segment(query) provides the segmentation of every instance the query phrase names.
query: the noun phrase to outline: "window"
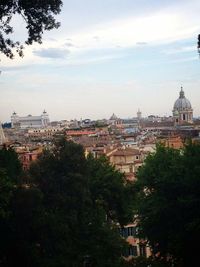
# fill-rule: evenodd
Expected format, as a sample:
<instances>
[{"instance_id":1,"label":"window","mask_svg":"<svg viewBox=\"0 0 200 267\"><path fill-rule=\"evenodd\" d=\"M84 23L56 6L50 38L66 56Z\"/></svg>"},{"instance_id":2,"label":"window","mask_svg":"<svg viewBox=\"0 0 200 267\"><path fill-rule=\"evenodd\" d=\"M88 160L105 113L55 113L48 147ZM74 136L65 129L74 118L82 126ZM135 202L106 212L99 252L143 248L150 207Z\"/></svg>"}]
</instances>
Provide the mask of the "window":
<instances>
[{"instance_id":1,"label":"window","mask_svg":"<svg viewBox=\"0 0 200 267\"><path fill-rule=\"evenodd\" d=\"M129 256L138 256L137 250L137 246L130 246L129 249Z\"/></svg>"},{"instance_id":2,"label":"window","mask_svg":"<svg viewBox=\"0 0 200 267\"><path fill-rule=\"evenodd\" d=\"M141 245L139 246L140 256L142 256L146 257L146 246L145 245Z\"/></svg>"},{"instance_id":3,"label":"window","mask_svg":"<svg viewBox=\"0 0 200 267\"><path fill-rule=\"evenodd\" d=\"M134 257L138 256L137 247L138 246L130 246L124 250L123 255L125 257L134 256Z\"/></svg>"},{"instance_id":4,"label":"window","mask_svg":"<svg viewBox=\"0 0 200 267\"><path fill-rule=\"evenodd\" d=\"M136 236L136 227L128 227L128 236Z\"/></svg>"},{"instance_id":5,"label":"window","mask_svg":"<svg viewBox=\"0 0 200 267\"><path fill-rule=\"evenodd\" d=\"M137 227L128 227L124 228L120 228L119 232L120 230L120 235L125 238L129 238L127 237L131 236L135 237L137 235L136 228Z\"/></svg>"},{"instance_id":6,"label":"window","mask_svg":"<svg viewBox=\"0 0 200 267\"><path fill-rule=\"evenodd\" d=\"M120 228L120 233L122 237L127 238L128 236L128 232L127 228Z\"/></svg>"}]
</instances>

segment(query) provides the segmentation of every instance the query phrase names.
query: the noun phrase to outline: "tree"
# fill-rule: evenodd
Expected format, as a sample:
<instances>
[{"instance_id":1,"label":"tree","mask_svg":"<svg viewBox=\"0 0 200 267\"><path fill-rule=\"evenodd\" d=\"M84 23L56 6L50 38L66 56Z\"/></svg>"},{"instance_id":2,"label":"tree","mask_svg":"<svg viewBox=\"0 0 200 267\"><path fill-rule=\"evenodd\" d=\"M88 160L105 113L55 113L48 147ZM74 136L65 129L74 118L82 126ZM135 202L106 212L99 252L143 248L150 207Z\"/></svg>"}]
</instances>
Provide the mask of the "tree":
<instances>
[{"instance_id":1,"label":"tree","mask_svg":"<svg viewBox=\"0 0 200 267\"><path fill-rule=\"evenodd\" d=\"M191 143L186 145L183 150L177 150L170 148L166 148L162 146L158 146L155 154L148 156L144 164L139 171L137 175L138 179L135 185L137 204L137 211L139 222L140 231L149 241L153 251L153 254L159 258L172 259L177 266L199 266L198 247L200 236L200 149L200 145Z\"/></svg>"},{"instance_id":2,"label":"tree","mask_svg":"<svg viewBox=\"0 0 200 267\"><path fill-rule=\"evenodd\" d=\"M117 223L127 223L132 219L132 215L129 209L132 206L130 202L132 200L130 186L126 184L123 175L117 171L104 159L96 160L90 156L86 159L82 146L63 140L56 144L55 148L51 151L46 151L32 167L30 171L32 182L37 189L41 191L43 200L42 204L45 211L40 231L42 233L38 242L40 244L41 256L39 266L82 266L86 258L89 259L91 264L98 267L120 266L123 260L122 256L122 252L126 242L120 237Z\"/></svg>"},{"instance_id":3,"label":"tree","mask_svg":"<svg viewBox=\"0 0 200 267\"><path fill-rule=\"evenodd\" d=\"M17 155L14 150L5 148L0 150L0 233L1 237L0 242L0 266L9 266L6 261L12 259L10 251L11 247L13 244L13 233L11 225L13 225L16 233L18 228L16 225L16 220L13 220L13 214L12 203L15 203L14 199L16 195L16 191L18 191L18 187L21 179L19 179L22 173L21 165L18 159Z\"/></svg>"},{"instance_id":4,"label":"tree","mask_svg":"<svg viewBox=\"0 0 200 267\"><path fill-rule=\"evenodd\" d=\"M60 26L60 23L55 20L54 16L60 13L62 5L62 1L60 0L1 0L0 7L0 51L8 57L13 59L14 55L14 48L19 55L19 56L23 56L23 46L18 40L14 41L11 36L13 32L12 19L14 15L18 14L23 18L25 22L28 35L27 40L24 42L28 45L30 45L34 42L41 43L42 41L42 36L43 32L47 30L51 30Z\"/></svg>"},{"instance_id":5,"label":"tree","mask_svg":"<svg viewBox=\"0 0 200 267\"><path fill-rule=\"evenodd\" d=\"M44 210L42 204L42 194L38 189L34 188L27 188L23 186L13 187L12 192L8 207L8 216L3 220L1 225L0 256L0 266L8 267L21 266L27 267L30 266L40 266L40 258L42 255L39 242L42 230L41 226L43 225Z\"/></svg>"},{"instance_id":6,"label":"tree","mask_svg":"<svg viewBox=\"0 0 200 267\"><path fill-rule=\"evenodd\" d=\"M0 150L0 169L3 169L6 173L11 182L15 183L20 180L19 179L22 173L22 167L17 155L15 151L11 148L2 147L4 148Z\"/></svg>"},{"instance_id":7,"label":"tree","mask_svg":"<svg viewBox=\"0 0 200 267\"><path fill-rule=\"evenodd\" d=\"M172 265L168 262L163 259L156 258L154 257L149 257L149 258L138 256L140 257L134 258L128 262L127 262L125 266L128 267L172 267Z\"/></svg>"},{"instance_id":8,"label":"tree","mask_svg":"<svg viewBox=\"0 0 200 267\"><path fill-rule=\"evenodd\" d=\"M124 176L116 170L104 158L96 160L91 156L85 157L83 147L63 139L56 144L52 150L46 150L32 166L29 175L29 184L23 184L23 180L15 177L21 175L20 165L14 151L4 148L0 153L0 266L9 267L17 266L32 267L66 267L77 267L87 265L98 267L121 267L124 262L122 254L127 243L119 234L119 224L123 225L132 219L132 191L131 184L125 182Z\"/></svg>"}]
</instances>

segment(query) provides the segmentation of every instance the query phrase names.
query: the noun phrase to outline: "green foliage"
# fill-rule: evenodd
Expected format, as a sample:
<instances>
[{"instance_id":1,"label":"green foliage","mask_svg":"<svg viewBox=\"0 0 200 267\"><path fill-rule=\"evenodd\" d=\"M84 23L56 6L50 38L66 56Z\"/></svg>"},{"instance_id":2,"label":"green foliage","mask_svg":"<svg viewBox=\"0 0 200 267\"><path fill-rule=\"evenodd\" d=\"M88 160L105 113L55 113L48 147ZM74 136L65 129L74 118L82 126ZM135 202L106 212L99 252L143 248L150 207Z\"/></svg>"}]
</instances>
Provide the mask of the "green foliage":
<instances>
[{"instance_id":1,"label":"green foliage","mask_svg":"<svg viewBox=\"0 0 200 267\"><path fill-rule=\"evenodd\" d=\"M14 189L17 183L22 172L21 164L20 163L18 159L17 155L14 150L5 148L4 146L4 148L0 150L0 220L3 219L3 220L9 216L9 204L13 194Z\"/></svg>"},{"instance_id":2,"label":"green foliage","mask_svg":"<svg viewBox=\"0 0 200 267\"><path fill-rule=\"evenodd\" d=\"M3 219L7 218L9 215L8 204L9 206L10 199L12 195L13 184L12 183L8 177L5 172L5 170L1 169L0 170L0 220Z\"/></svg>"},{"instance_id":3,"label":"green foliage","mask_svg":"<svg viewBox=\"0 0 200 267\"><path fill-rule=\"evenodd\" d=\"M0 254L0 261L2 265L6 267L9 266L39 266L39 258L42 257L42 254L39 241L40 239L40 232L44 214L44 210L41 203L42 201L42 196L40 191L36 189L27 188L23 187L17 187L13 192L9 207L9 216L3 225L1 229Z\"/></svg>"},{"instance_id":4,"label":"green foliage","mask_svg":"<svg viewBox=\"0 0 200 267\"><path fill-rule=\"evenodd\" d=\"M98 206L100 206L105 210L107 218L115 223L118 222L122 225L132 222L133 215L132 200L133 202L132 189L132 184L125 180L124 175L118 171L110 164L106 158L102 157L99 159L95 159L90 155L87 160L89 168L88 171L88 177L90 177L89 184L92 197Z\"/></svg>"},{"instance_id":5,"label":"green foliage","mask_svg":"<svg viewBox=\"0 0 200 267\"><path fill-rule=\"evenodd\" d=\"M127 267L171 267L173 266L171 262L166 260L153 257L146 258L144 257L137 257L126 263L128 264L124 265Z\"/></svg>"},{"instance_id":6,"label":"green foliage","mask_svg":"<svg viewBox=\"0 0 200 267\"><path fill-rule=\"evenodd\" d=\"M119 235L118 222L122 225L132 219L131 207L133 199L131 185L125 182L124 176L113 168L104 157L96 160L90 156L85 158L83 147L63 139L58 142L52 150L46 150L32 166L29 175L29 185L21 184L18 178L21 174L21 166L14 151L5 148L0 151L0 230L1 237L0 242L0 266L9 267L15 266L32 267L78 267L83 265L87 256L93 267L121 267L124 261L122 253L127 244Z\"/></svg>"},{"instance_id":7,"label":"green foliage","mask_svg":"<svg viewBox=\"0 0 200 267\"><path fill-rule=\"evenodd\" d=\"M13 149L4 147L4 148L0 150L0 169L4 169L5 172L12 182L16 182L22 172L22 167L20 162L16 153Z\"/></svg>"},{"instance_id":8,"label":"green foliage","mask_svg":"<svg viewBox=\"0 0 200 267\"><path fill-rule=\"evenodd\" d=\"M21 16L24 20L26 24L26 28L28 33L28 37L25 43L29 45L34 42L41 43L42 41L42 35L45 30L49 30L60 27L60 23L56 22L54 16L60 13L62 4L62 0L1 0L0 5L0 51L10 58L14 58L13 49L16 48L16 52L21 56L23 56L23 46L17 41L12 40L10 36L13 32L13 28L11 24L12 17L17 14Z\"/></svg>"},{"instance_id":9,"label":"green foliage","mask_svg":"<svg viewBox=\"0 0 200 267\"><path fill-rule=\"evenodd\" d=\"M140 224L140 230L142 234L148 238L153 249L154 254L167 258L171 254L176 261L184 266L191 266L191 264L196 258L198 254L198 243L200 236L200 146L190 143L185 146L184 150L180 151L175 149L158 146L155 154L149 156L144 164L138 173L138 180L135 184L135 188L137 197L137 211Z\"/></svg>"},{"instance_id":10,"label":"green foliage","mask_svg":"<svg viewBox=\"0 0 200 267\"><path fill-rule=\"evenodd\" d=\"M82 146L61 140L52 151L46 151L35 164L31 167L31 176L33 183L37 189L41 191L43 198L42 204L45 211L45 215L41 226L42 232L40 243L40 247L43 252L39 266L83 266L85 256L88 254L92 265L99 267L120 266L122 259L121 255L126 242L120 237L117 222L124 223L128 222L132 217L130 210L132 198L127 196L131 193L130 185L126 184L123 175L118 172L110 165L106 159L102 159L96 160L90 156L86 159Z\"/></svg>"},{"instance_id":11,"label":"green foliage","mask_svg":"<svg viewBox=\"0 0 200 267\"><path fill-rule=\"evenodd\" d=\"M8 149L4 148L0 150L0 237L1 235L0 242L0 266L6 266L5 261L7 258L7 254L9 250L12 243L10 238L11 236L11 230L10 225L11 223L15 226L16 221L11 219L13 215L13 211L11 207L14 200L18 182L19 182L19 178L22 172L21 166L16 153L12 149Z\"/></svg>"}]
</instances>

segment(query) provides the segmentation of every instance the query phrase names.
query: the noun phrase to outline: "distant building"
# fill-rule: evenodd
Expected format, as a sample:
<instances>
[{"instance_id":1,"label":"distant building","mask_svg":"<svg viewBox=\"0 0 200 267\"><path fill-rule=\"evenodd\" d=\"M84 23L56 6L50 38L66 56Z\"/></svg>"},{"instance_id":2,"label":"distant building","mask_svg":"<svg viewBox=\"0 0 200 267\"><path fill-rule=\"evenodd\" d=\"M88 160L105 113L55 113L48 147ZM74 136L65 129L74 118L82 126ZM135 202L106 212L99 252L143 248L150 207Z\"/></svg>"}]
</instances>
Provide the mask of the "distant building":
<instances>
[{"instance_id":1,"label":"distant building","mask_svg":"<svg viewBox=\"0 0 200 267\"><path fill-rule=\"evenodd\" d=\"M138 149L126 148L120 148L116 150L115 150L111 153L110 153L108 157L111 163L112 164L121 172L125 174L126 178L129 180L134 180L135 178L135 174L140 166L143 164L143 157L141 153Z\"/></svg>"},{"instance_id":2,"label":"distant building","mask_svg":"<svg viewBox=\"0 0 200 267\"><path fill-rule=\"evenodd\" d=\"M109 118L108 122L110 125L114 125L118 124L118 122L120 119L113 113L111 117Z\"/></svg>"},{"instance_id":3,"label":"distant building","mask_svg":"<svg viewBox=\"0 0 200 267\"><path fill-rule=\"evenodd\" d=\"M49 116L45 110L44 110L42 114L39 116L34 116L30 115L22 117L18 116L16 112L13 113L11 117L11 122L12 128L26 129L27 128L43 128L48 126L50 122L49 117Z\"/></svg>"},{"instance_id":4,"label":"distant building","mask_svg":"<svg viewBox=\"0 0 200 267\"><path fill-rule=\"evenodd\" d=\"M150 122L161 122L162 118L161 120L161 117L154 115L150 115L147 117L147 121Z\"/></svg>"},{"instance_id":5,"label":"distant building","mask_svg":"<svg viewBox=\"0 0 200 267\"><path fill-rule=\"evenodd\" d=\"M0 124L0 145L4 144L6 141L6 140L2 126L1 121Z\"/></svg>"},{"instance_id":6,"label":"distant building","mask_svg":"<svg viewBox=\"0 0 200 267\"><path fill-rule=\"evenodd\" d=\"M112 121L114 121L118 119L118 117L113 113L109 120Z\"/></svg>"},{"instance_id":7,"label":"distant building","mask_svg":"<svg viewBox=\"0 0 200 267\"><path fill-rule=\"evenodd\" d=\"M183 138L181 138L181 136L177 134L172 134L168 136L168 137L160 139L159 141L164 145L167 147L169 147L177 149L181 149L184 145Z\"/></svg>"},{"instance_id":8,"label":"distant building","mask_svg":"<svg viewBox=\"0 0 200 267\"><path fill-rule=\"evenodd\" d=\"M139 122L142 118L142 112L138 109L137 114L137 118Z\"/></svg>"},{"instance_id":9,"label":"distant building","mask_svg":"<svg viewBox=\"0 0 200 267\"><path fill-rule=\"evenodd\" d=\"M175 101L173 109L173 116L175 125L181 125L189 123L193 123L193 110L190 101L185 97L184 92L182 86L181 89L180 93L179 98Z\"/></svg>"},{"instance_id":10,"label":"distant building","mask_svg":"<svg viewBox=\"0 0 200 267\"><path fill-rule=\"evenodd\" d=\"M124 256L126 260L130 260L136 257L141 256L146 258L151 256L151 250L148 243L146 239L143 239L138 236L138 228L137 224L133 224L135 223L131 224L130 224L119 229L120 233L120 234L129 244L129 245L124 252Z\"/></svg>"}]
</instances>

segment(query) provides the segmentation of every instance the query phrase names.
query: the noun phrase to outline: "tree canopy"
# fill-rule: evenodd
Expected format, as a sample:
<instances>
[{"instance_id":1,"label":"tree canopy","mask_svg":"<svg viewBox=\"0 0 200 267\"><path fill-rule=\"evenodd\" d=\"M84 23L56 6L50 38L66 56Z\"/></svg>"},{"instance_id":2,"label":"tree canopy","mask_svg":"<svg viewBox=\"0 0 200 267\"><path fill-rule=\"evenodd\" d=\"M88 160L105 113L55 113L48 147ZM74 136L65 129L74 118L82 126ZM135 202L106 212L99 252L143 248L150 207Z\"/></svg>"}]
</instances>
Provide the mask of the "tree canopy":
<instances>
[{"instance_id":1,"label":"tree canopy","mask_svg":"<svg viewBox=\"0 0 200 267\"><path fill-rule=\"evenodd\" d=\"M8 57L13 59L14 53L14 49L21 56L23 56L23 44L21 44L19 40L13 40L12 34L14 30L12 24L12 20L13 16L17 14L21 16L24 20L26 24L27 34L27 38L25 42L28 46L34 42L41 43L42 41L42 36L43 32L47 30L51 30L60 26L60 23L55 20L54 16L60 13L62 5L62 1L60 0L1 0L0 7L0 51Z\"/></svg>"},{"instance_id":2,"label":"tree canopy","mask_svg":"<svg viewBox=\"0 0 200 267\"><path fill-rule=\"evenodd\" d=\"M145 163L138 172L138 179L135 185L137 204L137 211L139 222L140 232L147 237L153 250L153 254L160 258L170 259L179 266L196 266L195 259L198 263L198 245L200 237L200 145L191 143L186 145L183 150L176 150L172 148L166 148L162 146L158 146L155 154L148 156Z\"/></svg>"},{"instance_id":3,"label":"tree canopy","mask_svg":"<svg viewBox=\"0 0 200 267\"><path fill-rule=\"evenodd\" d=\"M48 151L44 153L38 162L32 167L31 174L37 186L41 191L43 196L43 204L46 211L46 219L47 227L43 234L43 250L45 251L44 258L49 261L50 254L52 262L55 261L60 267L63 261L68 266L80 266L85 256L89 255L92 263L96 266L118 266L122 260L121 257L124 243L119 234L117 223L126 223L132 219L132 215L126 207L130 207L131 198L127 198L127 195L130 191L129 186L125 184L123 175L117 171L104 159L97 160L91 157L85 158L84 151L82 146L62 140L58 143L53 151Z\"/></svg>"},{"instance_id":4,"label":"tree canopy","mask_svg":"<svg viewBox=\"0 0 200 267\"><path fill-rule=\"evenodd\" d=\"M0 204L0 208L4 202L6 204L7 217L0 220L0 232L1 236L0 247L0 266L9 267L19 265L24 266L51 267L58 266L77 267L82 266L89 261L90 266L101 267L115 267L122 266L123 260L122 253L127 244L123 238L121 238L119 231L119 224L122 225L131 221L133 215L131 211L133 197L132 199L131 184L125 182L124 176L113 168L106 159L102 158L97 160L90 156L86 159L82 146L63 140L56 143L54 149L44 151L39 160L32 165L29 175L29 185L19 184L10 185L5 172L0 173L0 187L1 191ZM5 192L1 186L4 185L6 195L1 193ZM2 212L0 209L0 216Z\"/></svg>"}]
</instances>

